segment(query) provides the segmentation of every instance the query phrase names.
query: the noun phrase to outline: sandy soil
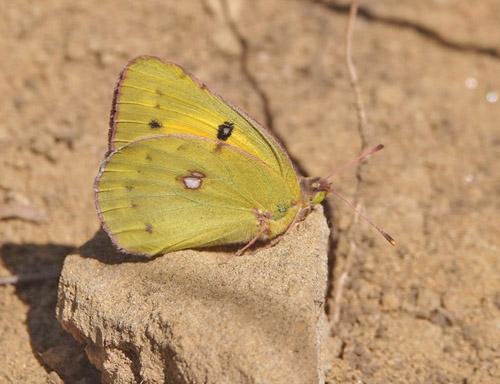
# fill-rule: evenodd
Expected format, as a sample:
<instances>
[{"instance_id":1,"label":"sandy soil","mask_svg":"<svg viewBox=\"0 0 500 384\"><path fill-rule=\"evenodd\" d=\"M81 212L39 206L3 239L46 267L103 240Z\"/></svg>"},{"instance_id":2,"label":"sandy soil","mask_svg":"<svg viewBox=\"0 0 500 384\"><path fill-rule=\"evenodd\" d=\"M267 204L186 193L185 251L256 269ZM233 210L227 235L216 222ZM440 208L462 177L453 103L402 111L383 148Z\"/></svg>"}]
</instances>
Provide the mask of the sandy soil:
<instances>
[{"instance_id":1,"label":"sandy soil","mask_svg":"<svg viewBox=\"0 0 500 384\"><path fill-rule=\"evenodd\" d=\"M332 327L327 383L500 383L500 221L497 214L500 207L500 101L494 102L500 92L500 3L496 0L483 0L472 7L467 0L430 0L411 2L380 0L365 3L356 24L353 57L359 73L371 129L370 144L384 143L388 148L373 157L363 169L361 184L357 183L354 168L334 178L334 186L348 198L361 200L368 215L399 241L395 249L365 223L353 224L353 212L332 196L326 202L332 227L332 268L328 307L330 319L335 311L333 291L344 268L351 242L354 246L353 265L345 286L338 323ZM230 12L238 31L229 28L218 0L191 1L113 1L15 0L2 7L0 27L0 247L0 277L61 268L64 255L90 238L100 226L93 206L92 183L106 148L108 112L116 76L127 60L139 54L156 55L183 65L213 88L272 128L308 175L323 175L358 154L360 146L356 114L343 57L347 7L345 2L283 0L231 1ZM61 329L54 316L57 280L0 288L0 383L97 383L99 373L88 363L82 347Z\"/></svg>"}]
</instances>

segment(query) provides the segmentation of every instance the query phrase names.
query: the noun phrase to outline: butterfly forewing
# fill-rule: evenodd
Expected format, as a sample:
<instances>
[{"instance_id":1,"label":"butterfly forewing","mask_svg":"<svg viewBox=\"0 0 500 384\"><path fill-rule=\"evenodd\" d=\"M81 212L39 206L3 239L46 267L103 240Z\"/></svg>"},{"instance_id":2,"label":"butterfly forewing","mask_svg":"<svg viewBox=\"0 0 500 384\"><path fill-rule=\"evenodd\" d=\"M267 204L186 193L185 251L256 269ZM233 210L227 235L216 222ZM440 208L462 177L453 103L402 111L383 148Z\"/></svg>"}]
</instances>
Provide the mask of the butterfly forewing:
<instances>
[{"instance_id":1,"label":"butterfly forewing","mask_svg":"<svg viewBox=\"0 0 500 384\"><path fill-rule=\"evenodd\" d=\"M232 105L211 91L198 80L173 63L164 62L157 58L144 56L131 60L123 70L116 88L111 117L110 150L117 149L135 140L165 134L181 134L197 136L221 141L244 151L259 159L281 174L286 181L298 191L298 181L290 161L286 152L270 132L241 110Z\"/></svg>"}]
</instances>

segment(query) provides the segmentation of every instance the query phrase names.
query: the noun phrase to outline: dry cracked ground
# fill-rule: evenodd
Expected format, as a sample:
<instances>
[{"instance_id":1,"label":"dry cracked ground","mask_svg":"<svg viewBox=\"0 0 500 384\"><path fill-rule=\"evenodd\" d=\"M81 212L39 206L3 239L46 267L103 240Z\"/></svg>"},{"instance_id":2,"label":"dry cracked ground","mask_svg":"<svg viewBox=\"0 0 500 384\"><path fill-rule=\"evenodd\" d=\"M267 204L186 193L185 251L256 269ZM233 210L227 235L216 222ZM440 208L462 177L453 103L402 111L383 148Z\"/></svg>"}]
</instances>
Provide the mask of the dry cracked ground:
<instances>
[{"instance_id":1,"label":"dry cracked ground","mask_svg":"<svg viewBox=\"0 0 500 384\"><path fill-rule=\"evenodd\" d=\"M434 0L410 1L382 0L362 2L354 32L353 58L359 74L370 127L369 144L384 143L387 148L364 165L359 183L354 168L334 177L334 187L344 195L360 203L369 216L399 241L393 249L366 223L354 223L353 212L332 196L325 204L332 233L327 314L331 322L327 383L500 383L500 179L500 100L500 5L499 1ZM344 44L348 2L320 0L232 1L225 8L219 0L190 1L109 1L19 0L2 5L0 29L0 97L0 276L59 271L66 254L92 237L100 225L93 207L92 184L106 147L108 112L115 80L126 60L141 54L155 55L181 64L210 86L272 128L307 175L324 175L358 153L361 143L351 89L344 59ZM57 279L0 288L0 383L96 383L100 373L90 365L81 346L62 330L55 318ZM334 294L352 248L352 264L338 308L334 303Z\"/></svg>"}]
</instances>

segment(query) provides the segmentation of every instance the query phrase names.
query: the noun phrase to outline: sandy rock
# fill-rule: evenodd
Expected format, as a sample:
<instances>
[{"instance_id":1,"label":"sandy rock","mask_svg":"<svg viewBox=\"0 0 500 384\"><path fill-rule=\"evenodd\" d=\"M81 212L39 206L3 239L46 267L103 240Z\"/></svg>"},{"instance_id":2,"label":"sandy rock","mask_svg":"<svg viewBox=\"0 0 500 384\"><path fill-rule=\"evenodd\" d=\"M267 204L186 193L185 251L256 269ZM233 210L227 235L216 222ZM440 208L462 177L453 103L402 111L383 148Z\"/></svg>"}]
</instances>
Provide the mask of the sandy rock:
<instances>
[{"instance_id":1,"label":"sandy rock","mask_svg":"<svg viewBox=\"0 0 500 384\"><path fill-rule=\"evenodd\" d=\"M395 293L391 292L384 292L382 297L381 304L383 310L386 311L395 311L399 308L400 304L400 300L398 296Z\"/></svg>"},{"instance_id":2,"label":"sandy rock","mask_svg":"<svg viewBox=\"0 0 500 384\"><path fill-rule=\"evenodd\" d=\"M320 206L306 220L298 224L277 246L233 259L220 266L217 261L227 253L187 250L148 260L126 256L116 251L102 231L80 249L66 258L59 285L57 316L63 327L85 345L90 361L101 370L103 383L319 383L324 382L323 366L324 342L326 335L324 304L327 276L327 242L329 231Z\"/></svg>"}]
</instances>

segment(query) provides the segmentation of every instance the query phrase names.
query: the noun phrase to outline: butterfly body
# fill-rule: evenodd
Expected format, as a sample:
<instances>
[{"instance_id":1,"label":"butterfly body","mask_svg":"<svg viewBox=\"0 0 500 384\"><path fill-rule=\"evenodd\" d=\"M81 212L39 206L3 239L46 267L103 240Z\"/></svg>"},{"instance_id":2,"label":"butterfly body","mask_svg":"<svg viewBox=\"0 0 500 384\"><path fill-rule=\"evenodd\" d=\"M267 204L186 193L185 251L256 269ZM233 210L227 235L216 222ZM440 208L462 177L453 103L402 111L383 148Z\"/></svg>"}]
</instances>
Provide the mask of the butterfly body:
<instances>
[{"instance_id":1,"label":"butterfly body","mask_svg":"<svg viewBox=\"0 0 500 384\"><path fill-rule=\"evenodd\" d=\"M129 62L122 72L116 88L111 115L108 153L100 168L95 184L96 207L104 228L118 247L126 252L147 255L161 254L181 249L205 247L227 244L250 244L257 240L269 240L285 232L306 208L321 201L329 190L329 184L321 179L298 178L285 150L271 133L241 110L224 100L178 66L152 57L140 57Z\"/></svg>"}]
</instances>

